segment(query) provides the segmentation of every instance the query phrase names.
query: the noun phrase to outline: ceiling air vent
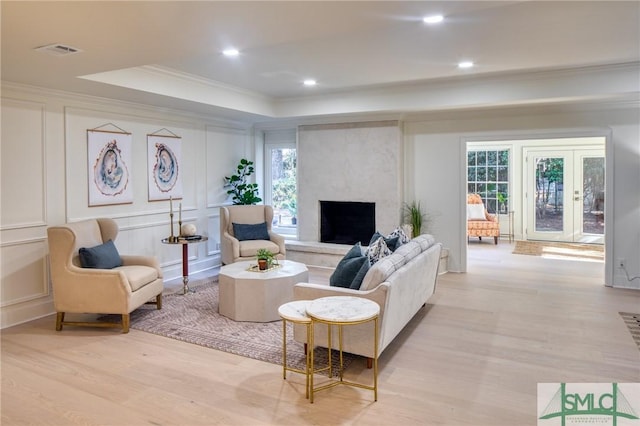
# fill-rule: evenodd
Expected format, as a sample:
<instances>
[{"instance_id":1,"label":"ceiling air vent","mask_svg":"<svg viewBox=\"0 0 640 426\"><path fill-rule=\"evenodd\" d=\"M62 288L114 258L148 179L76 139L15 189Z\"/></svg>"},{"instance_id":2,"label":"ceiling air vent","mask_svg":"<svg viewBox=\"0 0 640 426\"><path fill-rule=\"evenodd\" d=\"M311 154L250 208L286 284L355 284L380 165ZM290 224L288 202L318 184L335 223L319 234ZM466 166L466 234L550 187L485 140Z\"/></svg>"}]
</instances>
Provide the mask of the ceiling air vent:
<instances>
[{"instance_id":1,"label":"ceiling air vent","mask_svg":"<svg viewBox=\"0 0 640 426\"><path fill-rule=\"evenodd\" d=\"M77 53L82 52L80 49L73 47L61 44L52 44L35 48L36 51L47 53L54 56L65 56Z\"/></svg>"}]
</instances>

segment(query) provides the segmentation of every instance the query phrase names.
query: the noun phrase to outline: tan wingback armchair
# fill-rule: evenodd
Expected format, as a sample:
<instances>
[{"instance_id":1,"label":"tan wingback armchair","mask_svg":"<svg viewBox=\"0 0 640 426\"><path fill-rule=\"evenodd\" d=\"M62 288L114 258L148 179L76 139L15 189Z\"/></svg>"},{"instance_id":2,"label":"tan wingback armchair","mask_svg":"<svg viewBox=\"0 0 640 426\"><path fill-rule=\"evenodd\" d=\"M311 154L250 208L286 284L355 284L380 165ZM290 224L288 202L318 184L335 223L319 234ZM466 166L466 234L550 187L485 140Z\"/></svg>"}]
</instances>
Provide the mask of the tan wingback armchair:
<instances>
[{"instance_id":1,"label":"tan wingback armchair","mask_svg":"<svg viewBox=\"0 0 640 426\"><path fill-rule=\"evenodd\" d=\"M110 240L115 241L118 231L118 224L112 219L102 218L70 223L60 226L49 227L47 230L54 303L57 312L56 330L60 331L64 325L110 327L121 327L124 333L129 332L130 318L129 313L147 302L156 304L159 310L162 306L163 276L156 257L121 255L122 265L111 269L94 269L81 267L79 256L79 248L92 248ZM65 321L65 313L118 314L122 316L122 324L107 322L81 322ZM155 303L150 301L155 298Z\"/></svg>"},{"instance_id":2,"label":"tan wingback armchair","mask_svg":"<svg viewBox=\"0 0 640 426\"><path fill-rule=\"evenodd\" d=\"M273 253L276 259L283 260L286 253L284 237L272 231L273 211L272 207L268 205L234 205L220 208L220 226L221 244L222 264L229 264L244 260L255 260L258 249L267 249ZM234 235L233 223L240 224L259 224L265 222L270 240L249 240L241 241Z\"/></svg>"},{"instance_id":3,"label":"tan wingback armchair","mask_svg":"<svg viewBox=\"0 0 640 426\"><path fill-rule=\"evenodd\" d=\"M475 220L468 217L467 224L467 237L478 237L481 241L483 236L494 238L494 243L498 245L498 240L500 233L498 218L494 215L489 214L484 205L483 201L479 194L473 193L467 195L467 204L476 205L482 205L482 209L484 214L484 219Z\"/></svg>"}]
</instances>

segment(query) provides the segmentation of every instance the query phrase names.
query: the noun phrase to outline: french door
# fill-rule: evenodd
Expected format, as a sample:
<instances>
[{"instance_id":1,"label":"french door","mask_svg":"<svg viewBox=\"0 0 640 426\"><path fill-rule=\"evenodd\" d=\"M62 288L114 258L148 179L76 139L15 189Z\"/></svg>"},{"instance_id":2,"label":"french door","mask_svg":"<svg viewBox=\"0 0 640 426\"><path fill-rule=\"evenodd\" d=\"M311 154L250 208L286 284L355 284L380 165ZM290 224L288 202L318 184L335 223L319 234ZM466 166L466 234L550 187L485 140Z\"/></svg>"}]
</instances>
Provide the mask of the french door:
<instances>
[{"instance_id":1,"label":"french door","mask_svg":"<svg viewBox=\"0 0 640 426\"><path fill-rule=\"evenodd\" d=\"M526 231L527 239L571 242L604 243L604 190L605 186L604 177L605 158L603 149L572 149L564 150L531 151L527 153L526 160L527 164L526 195L527 221Z\"/></svg>"}]
</instances>

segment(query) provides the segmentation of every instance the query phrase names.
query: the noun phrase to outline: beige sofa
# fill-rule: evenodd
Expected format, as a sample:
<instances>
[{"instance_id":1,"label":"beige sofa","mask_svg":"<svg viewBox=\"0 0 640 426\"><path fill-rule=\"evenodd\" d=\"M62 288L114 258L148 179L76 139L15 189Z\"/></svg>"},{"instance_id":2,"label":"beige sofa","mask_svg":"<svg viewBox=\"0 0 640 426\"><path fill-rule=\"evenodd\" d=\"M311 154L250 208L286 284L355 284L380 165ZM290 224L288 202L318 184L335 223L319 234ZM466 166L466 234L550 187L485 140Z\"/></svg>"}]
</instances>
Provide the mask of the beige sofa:
<instances>
[{"instance_id":1,"label":"beige sofa","mask_svg":"<svg viewBox=\"0 0 640 426\"><path fill-rule=\"evenodd\" d=\"M245 260L255 260L257 251L262 248L267 249L273 253L278 260L283 260L286 254L285 241L284 237L275 233L271 229L273 218L273 210L271 206L267 205L234 205L220 208L221 255L223 264L229 264ZM266 222L269 238L269 240L249 240L241 241L234 235L233 223L240 224L257 224Z\"/></svg>"},{"instance_id":2,"label":"beige sofa","mask_svg":"<svg viewBox=\"0 0 640 426\"><path fill-rule=\"evenodd\" d=\"M330 296L354 296L366 298L376 302L381 306L378 353L378 357L428 300L435 290L440 256L442 246L430 235L420 235L401 246L392 254L380 260L372 266L364 277L360 290L309 283L298 283L294 288L294 300L310 300ZM343 328L343 348L345 352L373 358L374 354L373 343L373 322ZM314 342L322 347L321 342L327 342L327 326L316 326ZM294 326L294 340L306 344L306 332L304 326ZM338 348L338 333L333 332L332 337L332 348Z\"/></svg>"}]
</instances>

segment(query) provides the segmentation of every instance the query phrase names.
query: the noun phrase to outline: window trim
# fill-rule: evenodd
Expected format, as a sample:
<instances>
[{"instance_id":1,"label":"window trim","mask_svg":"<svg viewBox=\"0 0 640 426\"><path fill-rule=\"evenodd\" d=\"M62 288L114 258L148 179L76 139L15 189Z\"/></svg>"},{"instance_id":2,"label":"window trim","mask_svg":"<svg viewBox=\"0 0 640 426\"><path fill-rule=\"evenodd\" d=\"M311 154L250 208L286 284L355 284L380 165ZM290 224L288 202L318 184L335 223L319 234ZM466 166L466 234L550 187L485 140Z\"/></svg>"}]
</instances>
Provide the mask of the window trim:
<instances>
[{"instance_id":1,"label":"window trim","mask_svg":"<svg viewBox=\"0 0 640 426\"><path fill-rule=\"evenodd\" d=\"M274 149L292 149L296 150L296 159L297 157L297 145L295 141L287 142L282 141L276 142L269 142L265 141L264 146L264 192L265 204L273 206L272 173L272 160L271 151ZM297 237L298 231L297 225L282 227L272 224L272 230L277 233L289 237ZM297 169L296 171L296 198L297 196Z\"/></svg>"},{"instance_id":2,"label":"window trim","mask_svg":"<svg viewBox=\"0 0 640 426\"><path fill-rule=\"evenodd\" d=\"M496 184L496 193L497 191L498 185L506 183L507 187L506 196L506 212L501 212L499 208L497 198L489 198L485 195L481 194L485 206L490 213L504 215L508 213L512 206L511 194L512 190L512 178L513 156L513 151L512 147L502 146L495 146L487 145L483 146L467 146L465 166L466 182L467 193L469 193L469 184L474 182L477 186L478 180L469 181L469 152L484 152L486 153L491 151L499 153L501 151L507 151L507 180L505 181L498 179L498 172L497 168L500 164L498 159L496 166L496 181L488 181L488 174L482 182ZM495 212L491 207L495 204ZM473 165L472 167L477 167L477 165Z\"/></svg>"}]
</instances>

